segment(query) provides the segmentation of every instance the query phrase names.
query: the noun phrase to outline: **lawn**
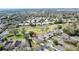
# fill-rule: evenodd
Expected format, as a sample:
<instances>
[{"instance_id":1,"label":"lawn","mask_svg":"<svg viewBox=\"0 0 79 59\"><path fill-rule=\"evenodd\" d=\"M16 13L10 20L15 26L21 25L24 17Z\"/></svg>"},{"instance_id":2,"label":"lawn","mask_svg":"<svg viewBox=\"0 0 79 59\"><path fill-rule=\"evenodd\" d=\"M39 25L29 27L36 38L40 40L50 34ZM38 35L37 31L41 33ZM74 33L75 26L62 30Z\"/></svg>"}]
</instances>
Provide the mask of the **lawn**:
<instances>
[{"instance_id":1,"label":"lawn","mask_svg":"<svg viewBox=\"0 0 79 59\"><path fill-rule=\"evenodd\" d=\"M7 36L8 39L19 40L25 39L24 38L23 33L22 32L24 27L26 33L30 32L31 31L35 32L36 34L41 35L44 33L49 32L47 31L52 31L55 27L56 29L58 25L62 25L60 26L65 27L65 24L55 24L53 25L49 25L37 26L33 27L29 26L21 26L15 29L17 30L19 35L17 35L15 36L13 32L13 29L8 30L9 32L9 34Z\"/></svg>"}]
</instances>

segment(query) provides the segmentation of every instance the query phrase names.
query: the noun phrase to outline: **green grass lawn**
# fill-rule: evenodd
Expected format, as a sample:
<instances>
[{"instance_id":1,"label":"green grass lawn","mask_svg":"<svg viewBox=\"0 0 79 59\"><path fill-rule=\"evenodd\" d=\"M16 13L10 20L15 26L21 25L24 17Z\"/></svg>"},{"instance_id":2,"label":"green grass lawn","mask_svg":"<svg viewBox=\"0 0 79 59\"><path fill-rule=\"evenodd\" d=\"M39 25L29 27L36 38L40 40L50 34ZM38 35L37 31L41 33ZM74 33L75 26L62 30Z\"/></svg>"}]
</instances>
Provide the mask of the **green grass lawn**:
<instances>
[{"instance_id":1,"label":"green grass lawn","mask_svg":"<svg viewBox=\"0 0 79 59\"><path fill-rule=\"evenodd\" d=\"M39 35L43 35L41 34L45 33L49 31L53 31L56 27L57 28L58 25L61 25L63 28L67 25L65 24L56 24L52 25L44 25L43 27L41 26L37 26L33 27L29 26L21 26L18 28L15 29L18 30L19 33L17 33L21 35L19 36L15 36L12 31L14 29L10 29L9 32L8 36L12 35L11 37L7 37L10 39L11 38L15 40L20 40L24 39L24 37L22 33L23 28L24 28L26 33L32 31L38 34Z\"/></svg>"},{"instance_id":2,"label":"green grass lawn","mask_svg":"<svg viewBox=\"0 0 79 59\"><path fill-rule=\"evenodd\" d=\"M15 34L11 31L9 31L9 34L7 36L8 39L19 40L25 39L24 38L24 37L22 33L21 32L20 30L18 34L17 32L17 35L13 35Z\"/></svg>"}]
</instances>

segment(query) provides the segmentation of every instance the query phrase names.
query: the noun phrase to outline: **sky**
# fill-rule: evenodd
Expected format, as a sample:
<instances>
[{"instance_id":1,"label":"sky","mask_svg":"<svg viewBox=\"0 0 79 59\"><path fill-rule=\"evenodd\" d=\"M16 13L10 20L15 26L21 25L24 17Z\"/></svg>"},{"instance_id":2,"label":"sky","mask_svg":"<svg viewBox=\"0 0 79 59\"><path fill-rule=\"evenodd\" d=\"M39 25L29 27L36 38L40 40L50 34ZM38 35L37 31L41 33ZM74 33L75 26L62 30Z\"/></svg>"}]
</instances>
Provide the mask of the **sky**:
<instances>
[{"instance_id":1,"label":"sky","mask_svg":"<svg viewBox=\"0 0 79 59\"><path fill-rule=\"evenodd\" d=\"M78 3L79 5L79 0L0 0L0 8L73 8L71 7L76 8L78 8L79 7Z\"/></svg>"}]
</instances>

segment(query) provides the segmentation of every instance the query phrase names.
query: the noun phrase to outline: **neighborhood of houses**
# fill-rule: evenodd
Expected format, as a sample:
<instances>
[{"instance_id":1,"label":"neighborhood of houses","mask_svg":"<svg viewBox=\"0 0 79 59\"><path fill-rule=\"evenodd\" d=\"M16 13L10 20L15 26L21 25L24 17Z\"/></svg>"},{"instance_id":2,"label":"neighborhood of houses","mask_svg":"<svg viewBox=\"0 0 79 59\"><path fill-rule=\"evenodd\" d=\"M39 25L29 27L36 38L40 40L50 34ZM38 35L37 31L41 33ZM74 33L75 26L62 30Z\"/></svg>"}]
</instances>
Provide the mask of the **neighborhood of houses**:
<instances>
[{"instance_id":1,"label":"neighborhood of houses","mask_svg":"<svg viewBox=\"0 0 79 59\"><path fill-rule=\"evenodd\" d=\"M63 13L65 12L61 13L60 12L56 13L48 13L50 14L43 13L43 15L40 11L41 14L36 13L36 14L34 13L29 15L26 13L22 14L24 13L20 12L18 13L14 13L16 14L12 13L2 14L0 16L0 50L3 51L75 51L77 50L78 52L79 48L79 25L78 27L79 23L79 13L75 12L65 13L67 12ZM49 29L52 28L52 30ZM36 32L37 30L38 34ZM37 27L38 25L38 29ZM45 29L47 30L44 30ZM42 34L39 34L40 33Z\"/></svg>"}]
</instances>

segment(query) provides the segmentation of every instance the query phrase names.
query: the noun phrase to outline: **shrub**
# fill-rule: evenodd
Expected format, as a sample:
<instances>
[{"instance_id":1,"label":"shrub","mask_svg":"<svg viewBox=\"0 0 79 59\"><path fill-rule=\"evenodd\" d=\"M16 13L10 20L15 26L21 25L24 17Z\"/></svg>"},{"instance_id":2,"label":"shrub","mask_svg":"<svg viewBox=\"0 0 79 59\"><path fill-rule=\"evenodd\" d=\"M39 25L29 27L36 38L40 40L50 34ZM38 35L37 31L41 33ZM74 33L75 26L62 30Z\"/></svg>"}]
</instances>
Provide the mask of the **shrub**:
<instances>
[{"instance_id":1,"label":"shrub","mask_svg":"<svg viewBox=\"0 0 79 59\"><path fill-rule=\"evenodd\" d=\"M62 29L62 26L60 25L58 25L58 29Z\"/></svg>"},{"instance_id":2,"label":"shrub","mask_svg":"<svg viewBox=\"0 0 79 59\"><path fill-rule=\"evenodd\" d=\"M4 50L3 49L3 45L1 43L0 45L0 51Z\"/></svg>"},{"instance_id":3,"label":"shrub","mask_svg":"<svg viewBox=\"0 0 79 59\"><path fill-rule=\"evenodd\" d=\"M58 41L57 40L53 40L53 43L56 45L58 45Z\"/></svg>"}]
</instances>

